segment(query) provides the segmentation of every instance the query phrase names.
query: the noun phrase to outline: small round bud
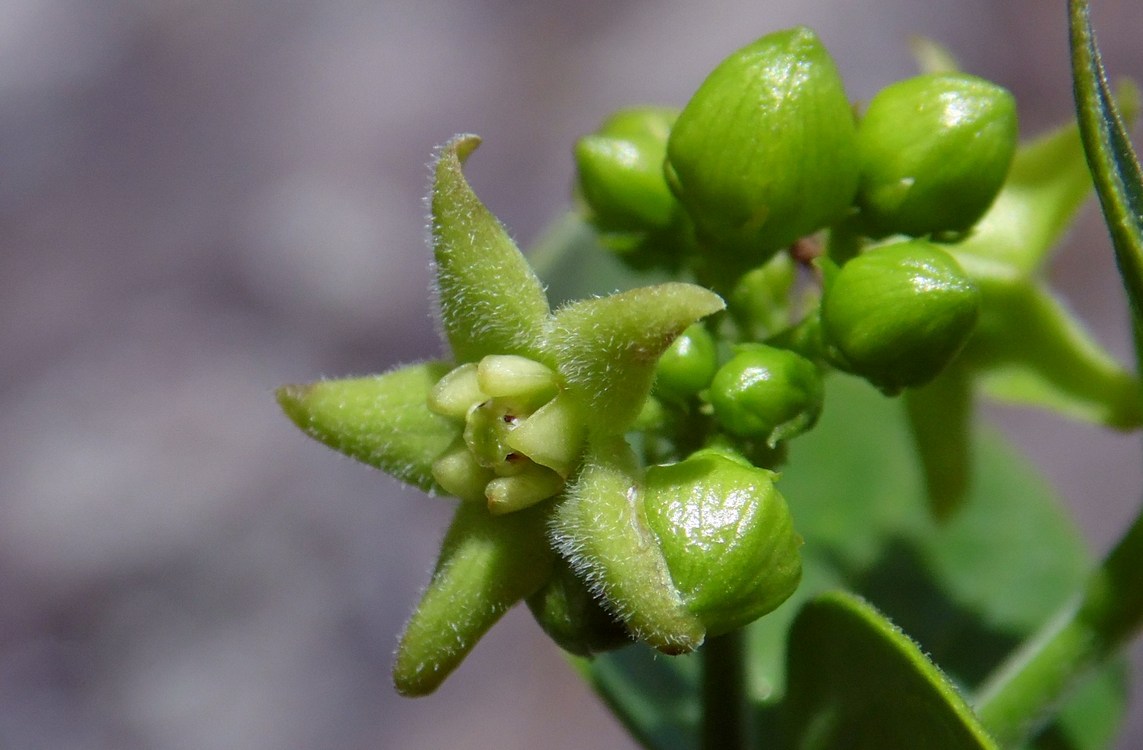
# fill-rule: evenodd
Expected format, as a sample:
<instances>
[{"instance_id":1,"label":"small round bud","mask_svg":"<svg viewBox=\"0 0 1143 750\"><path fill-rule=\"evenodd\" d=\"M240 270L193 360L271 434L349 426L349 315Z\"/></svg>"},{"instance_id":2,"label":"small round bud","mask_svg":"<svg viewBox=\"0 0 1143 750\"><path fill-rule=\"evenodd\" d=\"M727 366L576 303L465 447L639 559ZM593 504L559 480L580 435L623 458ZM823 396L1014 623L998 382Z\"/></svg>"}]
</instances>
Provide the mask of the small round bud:
<instances>
[{"instance_id":1,"label":"small round bud","mask_svg":"<svg viewBox=\"0 0 1143 750\"><path fill-rule=\"evenodd\" d=\"M850 207L856 190L858 173L854 119L841 78L826 49L812 30L800 27L766 36L728 57L706 79L680 114L668 141L667 181L695 223L700 240L755 266L770 257L778 249L837 220Z\"/></svg>"},{"instance_id":2,"label":"small round bud","mask_svg":"<svg viewBox=\"0 0 1143 750\"><path fill-rule=\"evenodd\" d=\"M747 344L736 347L736 354L717 371L711 384L709 397L717 420L724 429L738 437L763 440L771 447L810 429L816 422L821 412L824 394L821 372L813 362L794 352L761 344Z\"/></svg>"},{"instance_id":3,"label":"small round bud","mask_svg":"<svg viewBox=\"0 0 1143 750\"><path fill-rule=\"evenodd\" d=\"M779 254L768 262L745 273L738 279L727 300L730 314L737 325L743 340L761 341L790 326L790 313L791 291L796 280L797 267L788 254Z\"/></svg>"},{"instance_id":4,"label":"small round bud","mask_svg":"<svg viewBox=\"0 0 1143 750\"><path fill-rule=\"evenodd\" d=\"M912 240L875 248L851 260L826 282L821 308L822 334L834 362L840 367L865 378L891 395L906 387L921 386L936 376L957 356L974 329L980 306L980 292L948 252L924 240Z\"/></svg>"},{"instance_id":5,"label":"small round bud","mask_svg":"<svg viewBox=\"0 0 1143 750\"><path fill-rule=\"evenodd\" d=\"M703 450L676 464L650 467L646 475L645 511L648 525L658 540L670 574L688 610L698 617L712 637L743 626L774 609L795 590L802 574L799 550L802 540L795 531L784 499L774 486L775 474L711 450Z\"/></svg>"},{"instance_id":6,"label":"small round bud","mask_svg":"<svg viewBox=\"0 0 1143 750\"><path fill-rule=\"evenodd\" d=\"M918 236L932 233L965 231L978 221L992 203L1003 184L1015 152L1018 135L1016 105L1009 91L986 80L960 73L926 74L888 85L872 99L857 129L861 169L858 197L863 216L871 230L882 235L896 233Z\"/></svg>"},{"instance_id":7,"label":"small round bud","mask_svg":"<svg viewBox=\"0 0 1143 750\"><path fill-rule=\"evenodd\" d=\"M672 344L660 358L656 367L655 393L661 397L677 401L685 400L708 386L717 368L717 351L714 339L703 324L697 323L687 328Z\"/></svg>"},{"instance_id":8,"label":"small round bud","mask_svg":"<svg viewBox=\"0 0 1143 750\"><path fill-rule=\"evenodd\" d=\"M598 132L580 138L575 147L579 192L591 210L594 223L601 229L613 231L664 229L672 223L678 205L664 180L663 171L667 140L671 126L677 116L677 111L663 108L643 107L619 111L606 120Z\"/></svg>"}]
</instances>

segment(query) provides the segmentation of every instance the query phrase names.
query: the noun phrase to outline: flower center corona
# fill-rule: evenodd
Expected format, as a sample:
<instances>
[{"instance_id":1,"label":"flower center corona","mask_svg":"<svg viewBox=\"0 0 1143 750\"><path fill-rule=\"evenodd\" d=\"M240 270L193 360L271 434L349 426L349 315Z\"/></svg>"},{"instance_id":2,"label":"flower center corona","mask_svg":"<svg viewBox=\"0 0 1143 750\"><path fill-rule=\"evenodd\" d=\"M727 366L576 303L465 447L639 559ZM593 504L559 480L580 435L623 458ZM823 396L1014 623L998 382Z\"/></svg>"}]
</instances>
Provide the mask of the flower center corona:
<instances>
[{"instance_id":1,"label":"flower center corona","mask_svg":"<svg viewBox=\"0 0 1143 750\"><path fill-rule=\"evenodd\" d=\"M522 509L561 492L583 446L583 428L574 410L563 398L558 376L547 366L521 356L494 355L457 367L442 378L429 395L428 408L463 425L461 436L435 461L432 471L436 482L448 492L466 500L487 502L490 513L500 514Z\"/></svg>"}]
</instances>

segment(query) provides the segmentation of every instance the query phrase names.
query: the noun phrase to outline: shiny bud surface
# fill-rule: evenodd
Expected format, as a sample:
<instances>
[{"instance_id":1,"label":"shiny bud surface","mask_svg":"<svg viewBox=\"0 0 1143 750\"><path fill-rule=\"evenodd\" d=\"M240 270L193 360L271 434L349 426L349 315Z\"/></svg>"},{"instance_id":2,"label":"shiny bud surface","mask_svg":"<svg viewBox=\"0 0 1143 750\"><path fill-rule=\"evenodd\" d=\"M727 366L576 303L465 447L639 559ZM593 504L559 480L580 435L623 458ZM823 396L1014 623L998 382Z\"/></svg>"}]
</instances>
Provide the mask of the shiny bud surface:
<instances>
[{"instance_id":1,"label":"shiny bud surface","mask_svg":"<svg viewBox=\"0 0 1143 750\"><path fill-rule=\"evenodd\" d=\"M801 577L800 537L796 534L784 499L774 486L775 474L713 450L703 450L676 464L649 467L646 477L645 511L648 525L658 540L672 578L687 608L704 624L708 636L716 636L742 626L773 610L793 593Z\"/></svg>"},{"instance_id":2,"label":"shiny bud surface","mask_svg":"<svg viewBox=\"0 0 1143 750\"><path fill-rule=\"evenodd\" d=\"M709 385L717 367L717 354L715 341L705 326L700 323L688 327L672 344L660 358L656 367L655 393L670 400L680 401L693 396Z\"/></svg>"},{"instance_id":3,"label":"shiny bud surface","mask_svg":"<svg viewBox=\"0 0 1143 750\"><path fill-rule=\"evenodd\" d=\"M736 347L736 353L714 376L709 396L717 421L729 432L741 438L764 440L772 447L809 429L816 423L822 408L824 392L820 371L814 363L794 352L761 344L745 344Z\"/></svg>"},{"instance_id":4,"label":"shiny bud surface","mask_svg":"<svg viewBox=\"0 0 1143 750\"><path fill-rule=\"evenodd\" d=\"M888 394L898 393L903 388L924 385L942 371L959 353L974 329L980 306L980 292L949 253L927 241L913 240L875 248L851 260L827 281L822 301L821 314L823 335L835 365L865 378Z\"/></svg>"},{"instance_id":5,"label":"shiny bud surface","mask_svg":"<svg viewBox=\"0 0 1143 750\"><path fill-rule=\"evenodd\" d=\"M864 220L876 233L920 235L968 230L984 214L1003 185L1017 145L1018 130L1015 100L1005 88L976 77L959 73L925 74L889 85L874 96L858 126L858 144L861 166L858 200Z\"/></svg>"},{"instance_id":6,"label":"shiny bud surface","mask_svg":"<svg viewBox=\"0 0 1143 750\"><path fill-rule=\"evenodd\" d=\"M673 127L668 144L667 181L695 223L699 241L757 266L780 248L837 220L850 208L857 186L856 126L843 83L831 57L813 31L800 27L768 35L734 53L714 70L689 101Z\"/></svg>"},{"instance_id":7,"label":"shiny bud surface","mask_svg":"<svg viewBox=\"0 0 1143 750\"><path fill-rule=\"evenodd\" d=\"M663 173L667 139L678 111L664 108L643 107L621 110L606 120L597 132L580 138L575 145L574 153L577 169L579 192L591 210L593 221L603 230L630 230L663 229L670 225L677 209L677 203L666 183Z\"/></svg>"}]
</instances>

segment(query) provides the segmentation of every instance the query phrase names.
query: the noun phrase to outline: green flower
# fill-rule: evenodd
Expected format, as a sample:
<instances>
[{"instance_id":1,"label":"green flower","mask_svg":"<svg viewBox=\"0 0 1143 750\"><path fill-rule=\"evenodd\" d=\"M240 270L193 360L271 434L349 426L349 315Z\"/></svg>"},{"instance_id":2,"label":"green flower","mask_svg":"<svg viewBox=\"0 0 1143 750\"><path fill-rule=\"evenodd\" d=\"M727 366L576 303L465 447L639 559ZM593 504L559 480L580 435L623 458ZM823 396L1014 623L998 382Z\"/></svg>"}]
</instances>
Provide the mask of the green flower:
<instances>
[{"instance_id":1,"label":"green flower","mask_svg":"<svg viewBox=\"0 0 1143 750\"><path fill-rule=\"evenodd\" d=\"M453 495L461 499L430 583L400 642L393 673L398 691L417 696L433 691L509 607L545 587L559 567L548 529L554 509L572 482L589 497L593 489L580 477L583 462L606 460L635 420L651 388L656 362L675 337L698 319L724 308L720 297L695 285L672 283L576 302L552 312L541 284L501 224L476 197L462 174L462 163L480 142L476 135L457 136L443 148L433 170L432 235L441 323L452 359L402 367L379 376L282 387L277 396L284 411L304 432L333 448L433 494ZM585 537L607 531L583 528Z\"/></svg>"}]
</instances>

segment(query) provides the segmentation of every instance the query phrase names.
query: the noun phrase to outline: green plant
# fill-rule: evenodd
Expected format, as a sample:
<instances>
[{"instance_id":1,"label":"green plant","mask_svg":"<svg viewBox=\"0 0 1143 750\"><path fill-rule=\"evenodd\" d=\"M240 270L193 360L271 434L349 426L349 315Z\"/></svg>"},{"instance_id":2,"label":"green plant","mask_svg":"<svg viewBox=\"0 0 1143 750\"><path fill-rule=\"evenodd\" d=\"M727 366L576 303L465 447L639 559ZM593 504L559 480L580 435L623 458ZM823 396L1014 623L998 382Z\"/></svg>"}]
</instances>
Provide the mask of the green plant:
<instances>
[{"instance_id":1,"label":"green plant","mask_svg":"<svg viewBox=\"0 0 1143 750\"><path fill-rule=\"evenodd\" d=\"M634 109L617 113L576 145L578 208L548 241L540 265L599 263L606 253L623 261L630 291L551 306L550 299L577 296L574 272L549 290L471 189L461 169L480 139L459 135L442 148L433 168L432 230L441 322L453 358L398 368L380 376L282 387L277 399L308 435L431 493L460 499L429 586L402 636L394 669L396 689L413 696L433 692L506 610L520 601L647 747L1097 748L1108 745L1126 691L1117 652L1143 619L1143 519L1094 570L1042 482L1004 443L972 423L976 395L1017 401L1125 431L1143 427L1140 380L1104 353L1052 294L1041 271L1048 255L1095 181L1136 321L1143 321L1143 180L1096 53L1084 2L1070 5L1079 123L1017 147L1014 104L1003 88L947 70L891 85L855 115L829 54L808 28L771 34L727 57L682 110ZM1123 109L1134 111L1134 89L1121 93Z\"/></svg>"}]
</instances>

